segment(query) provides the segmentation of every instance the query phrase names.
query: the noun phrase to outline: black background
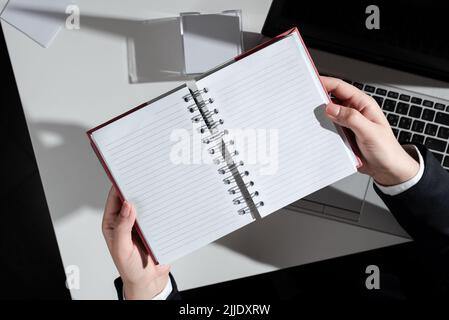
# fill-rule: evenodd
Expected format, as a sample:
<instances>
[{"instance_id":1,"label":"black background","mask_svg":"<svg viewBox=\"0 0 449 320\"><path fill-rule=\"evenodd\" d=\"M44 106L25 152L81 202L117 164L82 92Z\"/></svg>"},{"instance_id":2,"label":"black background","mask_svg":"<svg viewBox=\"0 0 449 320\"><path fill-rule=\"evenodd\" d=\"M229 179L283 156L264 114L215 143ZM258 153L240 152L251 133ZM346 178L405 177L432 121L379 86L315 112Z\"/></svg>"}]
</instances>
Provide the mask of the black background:
<instances>
[{"instance_id":1,"label":"black background","mask_svg":"<svg viewBox=\"0 0 449 320\"><path fill-rule=\"evenodd\" d=\"M2 175L1 179L2 183L0 221L0 299L70 299L70 295L65 285L65 274L43 190L15 81L2 30L0 26L1 98L1 118L0 133L2 144Z\"/></svg>"},{"instance_id":2,"label":"black background","mask_svg":"<svg viewBox=\"0 0 449 320\"><path fill-rule=\"evenodd\" d=\"M316 48L361 59L443 80L449 81L449 42L446 41L449 30L447 19L449 12L449 3L445 1L427 0L379 0L374 2L366 0L350 1L310 1L274 0L262 31L264 35L273 37L295 26L299 29L307 46ZM376 30L368 30L365 25L365 21L369 15L365 13L366 6L374 4L379 7L380 29Z\"/></svg>"}]
</instances>

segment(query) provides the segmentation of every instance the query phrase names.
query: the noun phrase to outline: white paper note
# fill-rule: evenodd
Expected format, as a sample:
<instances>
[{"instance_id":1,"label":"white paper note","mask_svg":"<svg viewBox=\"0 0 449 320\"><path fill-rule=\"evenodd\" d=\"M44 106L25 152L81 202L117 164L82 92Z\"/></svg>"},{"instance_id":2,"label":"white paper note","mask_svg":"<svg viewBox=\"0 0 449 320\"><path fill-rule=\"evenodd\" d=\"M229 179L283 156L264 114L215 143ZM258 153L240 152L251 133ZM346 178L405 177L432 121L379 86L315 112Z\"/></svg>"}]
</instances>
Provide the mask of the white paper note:
<instances>
[{"instance_id":1,"label":"white paper note","mask_svg":"<svg viewBox=\"0 0 449 320\"><path fill-rule=\"evenodd\" d=\"M64 24L65 11L67 7L73 1L63 0L9 0L0 17L5 21L44 47L48 47L61 29Z\"/></svg>"}]
</instances>

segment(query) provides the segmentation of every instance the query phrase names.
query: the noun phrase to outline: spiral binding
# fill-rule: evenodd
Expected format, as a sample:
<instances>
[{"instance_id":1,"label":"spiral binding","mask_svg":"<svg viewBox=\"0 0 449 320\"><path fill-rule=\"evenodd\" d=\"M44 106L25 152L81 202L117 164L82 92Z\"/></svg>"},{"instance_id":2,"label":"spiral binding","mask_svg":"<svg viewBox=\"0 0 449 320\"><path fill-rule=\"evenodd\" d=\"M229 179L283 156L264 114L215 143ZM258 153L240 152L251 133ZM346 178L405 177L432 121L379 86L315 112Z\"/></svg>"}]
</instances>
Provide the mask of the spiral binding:
<instances>
[{"instance_id":1,"label":"spiral binding","mask_svg":"<svg viewBox=\"0 0 449 320\"><path fill-rule=\"evenodd\" d=\"M246 207L239 209L238 212L239 215L243 215L251 212L249 206L246 206ZM264 206L264 202L263 201L259 201L261 202L255 203L256 204L252 207L257 208L263 206Z\"/></svg>"},{"instance_id":2,"label":"spiral binding","mask_svg":"<svg viewBox=\"0 0 449 320\"><path fill-rule=\"evenodd\" d=\"M234 140L229 140L228 142L224 142L224 143L221 141L217 144L214 146L210 148L208 148L208 152L211 154L215 154L218 151L223 151L225 147L226 148L231 146L234 145Z\"/></svg>"},{"instance_id":3,"label":"spiral binding","mask_svg":"<svg viewBox=\"0 0 449 320\"><path fill-rule=\"evenodd\" d=\"M237 185L229 189L228 190L229 194L237 194L241 192L239 186ZM248 188L254 186L254 182L252 181L248 181L250 182L245 183L245 187Z\"/></svg>"},{"instance_id":4,"label":"spiral binding","mask_svg":"<svg viewBox=\"0 0 449 320\"><path fill-rule=\"evenodd\" d=\"M208 144L217 140L222 139L226 134L227 136L228 132L227 130L223 130L212 134L208 137L207 138L203 138L202 141L203 143Z\"/></svg>"},{"instance_id":5,"label":"spiral binding","mask_svg":"<svg viewBox=\"0 0 449 320\"><path fill-rule=\"evenodd\" d=\"M227 161L223 158L225 157L220 156L215 158L214 157L213 162L214 164L218 165L222 163L227 163ZM232 158L238 155L239 154L237 150L234 150L228 154L228 157Z\"/></svg>"},{"instance_id":6,"label":"spiral binding","mask_svg":"<svg viewBox=\"0 0 449 320\"><path fill-rule=\"evenodd\" d=\"M184 101L187 102L191 101L191 100L195 99L200 96L204 93L208 93L208 88L204 87L206 88L202 88L204 89L194 91L184 96L183 97Z\"/></svg>"},{"instance_id":7,"label":"spiral binding","mask_svg":"<svg viewBox=\"0 0 449 320\"><path fill-rule=\"evenodd\" d=\"M234 199L233 198L233 203L237 205L242 203L246 201L244 200L247 199L243 196L240 196L238 197ZM259 195L258 191L257 191L250 193L250 197L253 198L259 196Z\"/></svg>"},{"instance_id":8,"label":"spiral binding","mask_svg":"<svg viewBox=\"0 0 449 320\"><path fill-rule=\"evenodd\" d=\"M217 120L219 121L214 121L213 123L209 125L205 125L200 128L199 131L200 133L204 133L208 130L207 129L211 130L212 129L217 129L218 126L223 124L225 122L221 119ZM218 112L219 111L215 112L218 113Z\"/></svg>"},{"instance_id":9,"label":"spiral binding","mask_svg":"<svg viewBox=\"0 0 449 320\"><path fill-rule=\"evenodd\" d=\"M213 98L203 96L210 91L205 87L182 97L185 102L195 102L187 106L187 110L191 113L197 113L190 119L195 123L203 123L197 130L202 134L209 134L202 139L202 143L206 144L210 144L214 143L214 145L208 148L208 153L212 155L217 154L219 155L213 159L213 163L217 165L221 165L217 170L220 175L227 175L222 182L228 185L236 184L228 189L229 194L239 196L232 200L234 205L239 205L247 203L247 201L260 195L257 190L246 194L242 192L237 182L237 177L244 178L250 175L247 170L238 171L245 166L243 161L234 162L233 159L239 154L237 150L229 150L234 144L234 140L224 141L225 136L228 134L228 130L220 130L219 127L224 124L223 119L216 119L213 117L220 113L218 109L212 106L215 101ZM244 215L251 212L252 208L257 208L264 205L263 201L249 204L237 211L239 215ZM248 189L255 186L253 181L244 182L244 186Z\"/></svg>"},{"instance_id":10,"label":"spiral binding","mask_svg":"<svg viewBox=\"0 0 449 320\"><path fill-rule=\"evenodd\" d=\"M236 178L235 178L234 174L231 175L223 179L223 182L226 184L231 184L235 182L236 182ZM241 171L243 172L238 172L238 174L237 175L241 177L249 176L249 172L247 171Z\"/></svg>"},{"instance_id":11,"label":"spiral binding","mask_svg":"<svg viewBox=\"0 0 449 320\"><path fill-rule=\"evenodd\" d=\"M239 163L233 163L229 165L226 165L218 169L218 173L221 174L225 174L232 171L232 170L236 168L244 165L244 162L242 161L237 162Z\"/></svg>"}]
</instances>

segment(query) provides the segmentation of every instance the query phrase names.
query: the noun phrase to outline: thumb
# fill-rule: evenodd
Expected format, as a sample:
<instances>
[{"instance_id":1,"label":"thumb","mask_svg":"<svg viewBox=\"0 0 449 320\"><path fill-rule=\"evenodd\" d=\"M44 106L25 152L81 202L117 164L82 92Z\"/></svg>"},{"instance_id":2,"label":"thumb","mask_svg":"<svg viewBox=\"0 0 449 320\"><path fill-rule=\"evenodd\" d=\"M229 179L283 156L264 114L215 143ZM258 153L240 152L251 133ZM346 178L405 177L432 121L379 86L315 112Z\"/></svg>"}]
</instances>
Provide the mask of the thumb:
<instances>
[{"instance_id":1,"label":"thumb","mask_svg":"<svg viewBox=\"0 0 449 320\"><path fill-rule=\"evenodd\" d=\"M326 114L336 123L342 126L350 129L354 132L356 136L363 137L369 136L372 131L373 127L373 123L365 117L357 110L352 108L339 105L337 104L331 103L326 106Z\"/></svg>"},{"instance_id":2,"label":"thumb","mask_svg":"<svg viewBox=\"0 0 449 320\"><path fill-rule=\"evenodd\" d=\"M117 219L117 224L115 229L114 229L118 252L126 252L126 250L133 247L132 234L132 230L136 217L135 210L133 206L126 201L123 204Z\"/></svg>"}]
</instances>

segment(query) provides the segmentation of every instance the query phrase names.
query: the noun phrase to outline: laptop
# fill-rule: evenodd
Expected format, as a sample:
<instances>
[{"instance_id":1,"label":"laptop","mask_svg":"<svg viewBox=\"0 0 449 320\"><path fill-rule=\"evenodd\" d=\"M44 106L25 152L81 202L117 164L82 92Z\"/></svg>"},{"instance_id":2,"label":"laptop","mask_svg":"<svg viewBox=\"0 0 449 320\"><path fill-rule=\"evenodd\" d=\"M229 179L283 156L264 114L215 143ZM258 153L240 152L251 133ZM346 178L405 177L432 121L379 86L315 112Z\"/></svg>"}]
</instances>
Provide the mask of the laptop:
<instances>
[{"instance_id":1,"label":"laptop","mask_svg":"<svg viewBox=\"0 0 449 320\"><path fill-rule=\"evenodd\" d=\"M274 0L262 30L263 36L272 37L294 26L298 27L311 53L320 73L340 78L352 84L374 98L382 108L400 144L414 142L426 145L445 169L449 170L449 43L441 34L442 30L447 30L446 14L448 5L443 2L427 1L377 1L375 5L368 1L349 2L337 1L327 3ZM374 191L371 178L361 174L356 174L290 205L288 209L304 212L400 236L408 237Z\"/></svg>"}]
</instances>

